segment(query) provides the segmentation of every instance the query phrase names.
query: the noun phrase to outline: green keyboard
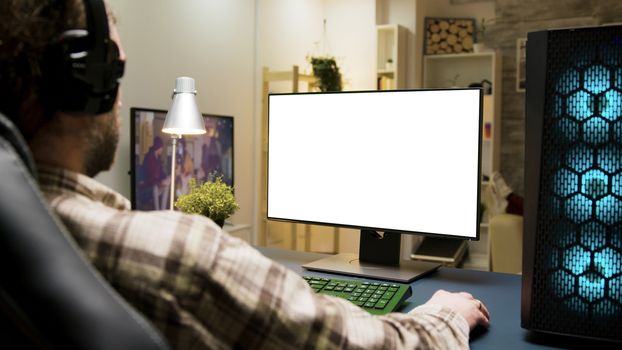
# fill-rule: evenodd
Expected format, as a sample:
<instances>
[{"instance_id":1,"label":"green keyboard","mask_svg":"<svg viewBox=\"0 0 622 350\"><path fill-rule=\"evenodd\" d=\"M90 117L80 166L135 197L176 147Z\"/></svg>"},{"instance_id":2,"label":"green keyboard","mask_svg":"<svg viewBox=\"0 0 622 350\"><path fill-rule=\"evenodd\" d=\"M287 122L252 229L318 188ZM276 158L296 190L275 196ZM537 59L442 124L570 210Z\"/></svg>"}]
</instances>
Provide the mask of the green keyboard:
<instances>
[{"instance_id":1,"label":"green keyboard","mask_svg":"<svg viewBox=\"0 0 622 350\"><path fill-rule=\"evenodd\" d=\"M315 277L311 276L302 276L316 292L322 294L330 295L346 299L368 311L369 313L381 315L394 311L407 299L412 295L411 288L409 284L369 282L365 281Z\"/></svg>"}]
</instances>

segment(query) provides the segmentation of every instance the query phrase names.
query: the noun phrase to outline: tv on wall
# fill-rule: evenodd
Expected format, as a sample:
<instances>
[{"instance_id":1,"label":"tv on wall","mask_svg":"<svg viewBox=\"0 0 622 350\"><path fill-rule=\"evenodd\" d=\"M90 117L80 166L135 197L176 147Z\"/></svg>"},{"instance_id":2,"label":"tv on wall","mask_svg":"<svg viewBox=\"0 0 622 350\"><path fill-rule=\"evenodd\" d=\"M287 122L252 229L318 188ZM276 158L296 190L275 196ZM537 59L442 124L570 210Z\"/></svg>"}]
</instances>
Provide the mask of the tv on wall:
<instances>
[{"instance_id":1,"label":"tv on wall","mask_svg":"<svg viewBox=\"0 0 622 350\"><path fill-rule=\"evenodd\" d=\"M130 154L131 160L131 196L132 208L138 210L161 210L170 208L170 199L172 146L170 135L161 131L168 111L137 107L130 110L131 140ZM189 181L194 178L198 184L221 177L223 182L233 187L234 181L234 119L230 116L203 114L205 123L206 133L201 135L185 135L177 141L176 151L175 190L175 198L189 192Z\"/></svg>"}]
</instances>

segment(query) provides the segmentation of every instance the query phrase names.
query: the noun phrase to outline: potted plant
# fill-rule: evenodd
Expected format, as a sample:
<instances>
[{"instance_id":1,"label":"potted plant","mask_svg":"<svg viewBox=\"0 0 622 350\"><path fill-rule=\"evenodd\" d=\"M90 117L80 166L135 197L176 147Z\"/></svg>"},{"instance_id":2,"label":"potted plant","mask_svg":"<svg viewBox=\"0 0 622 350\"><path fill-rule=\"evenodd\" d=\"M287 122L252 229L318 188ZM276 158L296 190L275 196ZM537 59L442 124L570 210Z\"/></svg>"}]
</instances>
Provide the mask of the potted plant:
<instances>
[{"instance_id":1,"label":"potted plant","mask_svg":"<svg viewBox=\"0 0 622 350\"><path fill-rule=\"evenodd\" d=\"M240 208L234 196L232 187L223 182L222 177L218 177L213 181L207 181L201 185L197 185L196 180L192 178L189 182L189 193L185 195L181 195L174 204L183 212L193 214L199 214L210 218L222 228L225 220Z\"/></svg>"},{"instance_id":2,"label":"potted plant","mask_svg":"<svg viewBox=\"0 0 622 350\"><path fill-rule=\"evenodd\" d=\"M319 79L319 87L321 92L330 91L342 91L341 73L334 57L307 57L312 66L314 76Z\"/></svg>"}]
</instances>

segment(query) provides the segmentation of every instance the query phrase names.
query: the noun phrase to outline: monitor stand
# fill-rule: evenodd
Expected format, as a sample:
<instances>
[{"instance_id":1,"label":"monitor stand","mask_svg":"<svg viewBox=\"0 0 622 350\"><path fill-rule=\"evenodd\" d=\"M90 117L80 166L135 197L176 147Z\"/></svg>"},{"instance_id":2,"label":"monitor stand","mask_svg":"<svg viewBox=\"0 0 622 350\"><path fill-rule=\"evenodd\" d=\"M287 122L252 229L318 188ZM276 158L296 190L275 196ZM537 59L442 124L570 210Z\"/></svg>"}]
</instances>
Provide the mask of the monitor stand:
<instances>
[{"instance_id":1,"label":"monitor stand","mask_svg":"<svg viewBox=\"0 0 622 350\"><path fill-rule=\"evenodd\" d=\"M306 269L310 270L348 275L404 283L408 283L436 270L441 264L435 263L400 259L400 247L401 235L397 232L386 232L382 234L372 230L361 230L360 255L342 253L325 258L303 265Z\"/></svg>"}]
</instances>

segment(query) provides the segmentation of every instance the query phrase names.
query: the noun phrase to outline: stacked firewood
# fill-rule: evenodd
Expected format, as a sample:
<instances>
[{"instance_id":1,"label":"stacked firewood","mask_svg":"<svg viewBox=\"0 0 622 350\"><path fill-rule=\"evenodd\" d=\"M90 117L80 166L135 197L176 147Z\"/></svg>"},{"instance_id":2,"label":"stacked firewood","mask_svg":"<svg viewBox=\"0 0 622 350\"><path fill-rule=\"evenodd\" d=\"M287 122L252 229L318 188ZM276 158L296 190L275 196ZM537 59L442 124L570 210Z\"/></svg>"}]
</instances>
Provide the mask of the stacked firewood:
<instances>
[{"instance_id":1,"label":"stacked firewood","mask_svg":"<svg viewBox=\"0 0 622 350\"><path fill-rule=\"evenodd\" d=\"M459 53L464 53L473 52L473 45L474 41L473 34L475 29L473 19L438 19L428 18L426 21L426 47L425 54L436 54Z\"/></svg>"}]
</instances>

